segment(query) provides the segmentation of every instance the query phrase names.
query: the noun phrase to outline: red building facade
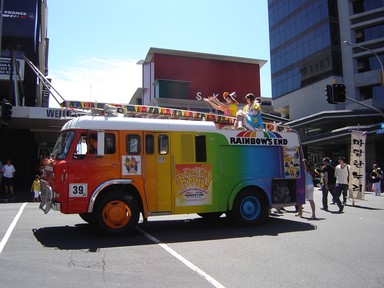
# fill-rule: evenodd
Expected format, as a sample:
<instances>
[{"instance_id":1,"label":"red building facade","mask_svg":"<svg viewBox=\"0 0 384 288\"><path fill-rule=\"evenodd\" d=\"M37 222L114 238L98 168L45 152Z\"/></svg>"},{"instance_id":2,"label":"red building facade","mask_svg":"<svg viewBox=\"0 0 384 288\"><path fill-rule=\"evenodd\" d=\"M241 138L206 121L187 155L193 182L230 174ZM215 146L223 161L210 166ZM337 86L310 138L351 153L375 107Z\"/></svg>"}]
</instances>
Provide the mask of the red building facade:
<instances>
[{"instance_id":1,"label":"red building facade","mask_svg":"<svg viewBox=\"0 0 384 288\"><path fill-rule=\"evenodd\" d=\"M153 99L162 100L160 99L199 100L213 95L221 97L224 91L232 92L236 90L238 102L244 102L244 96L251 91L256 96L260 96L260 69L267 61L261 60L245 58L199 53L165 49L151 48L148 53L146 58L143 63L143 104L153 103Z\"/></svg>"}]
</instances>

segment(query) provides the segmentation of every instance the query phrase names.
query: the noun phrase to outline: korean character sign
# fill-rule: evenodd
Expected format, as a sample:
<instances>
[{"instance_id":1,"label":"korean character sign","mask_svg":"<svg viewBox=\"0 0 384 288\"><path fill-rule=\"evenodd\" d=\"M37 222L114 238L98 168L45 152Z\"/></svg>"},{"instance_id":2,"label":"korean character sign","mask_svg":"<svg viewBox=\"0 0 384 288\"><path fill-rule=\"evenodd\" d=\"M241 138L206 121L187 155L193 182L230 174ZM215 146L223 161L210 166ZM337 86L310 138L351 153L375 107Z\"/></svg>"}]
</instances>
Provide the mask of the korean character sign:
<instances>
[{"instance_id":1,"label":"korean character sign","mask_svg":"<svg viewBox=\"0 0 384 288\"><path fill-rule=\"evenodd\" d=\"M351 140L350 163L350 175L349 180L350 196L353 199L365 199L365 184L366 174L365 170L366 164L365 150L366 136L366 131L351 131Z\"/></svg>"}]
</instances>

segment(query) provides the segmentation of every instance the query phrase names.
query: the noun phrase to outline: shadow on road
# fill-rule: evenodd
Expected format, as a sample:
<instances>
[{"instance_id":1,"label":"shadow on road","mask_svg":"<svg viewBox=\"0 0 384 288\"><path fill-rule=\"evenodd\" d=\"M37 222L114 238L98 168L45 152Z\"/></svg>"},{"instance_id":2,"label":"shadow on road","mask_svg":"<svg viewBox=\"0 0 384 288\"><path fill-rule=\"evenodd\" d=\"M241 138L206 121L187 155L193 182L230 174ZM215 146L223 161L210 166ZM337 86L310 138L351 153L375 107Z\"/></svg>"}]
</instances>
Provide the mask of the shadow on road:
<instances>
[{"instance_id":1,"label":"shadow on road","mask_svg":"<svg viewBox=\"0 0 384 288\"><path fill-rule=\"evenodd\" d=\"M371 207L356 205L348 205L348 207L354 208L358 208L363 209L375 211L373 210L382 210L384 209Z\"/></svg>"},{"instance_id":2,"label":"shadow on road","mask_svg":"<svg viewBox=\"0 0 384 288\"><path fill-rule=\"evenodd\" d=\"M140 228L158 239L163 243L169 243L214 240L249 237L268 236L277 236L282 233L290 233L315 230L316 226L312 224L293 221L285 219L271 217L267 223L262 225L251 227L235 227L227 218L223 217L211 222L201 218L193 218L185 220L159 220L151 221L145 224L139 223ZM91 225L83 223L72 226L45 227L37 229L33 229L34 236L43 246L55 248L62 250L68 250L87 249L91 252L95 252L102 248L155 244L150 240L137 230L129 236L121 237L108 237L100 235Z\"/></svg>"}]
</instances>

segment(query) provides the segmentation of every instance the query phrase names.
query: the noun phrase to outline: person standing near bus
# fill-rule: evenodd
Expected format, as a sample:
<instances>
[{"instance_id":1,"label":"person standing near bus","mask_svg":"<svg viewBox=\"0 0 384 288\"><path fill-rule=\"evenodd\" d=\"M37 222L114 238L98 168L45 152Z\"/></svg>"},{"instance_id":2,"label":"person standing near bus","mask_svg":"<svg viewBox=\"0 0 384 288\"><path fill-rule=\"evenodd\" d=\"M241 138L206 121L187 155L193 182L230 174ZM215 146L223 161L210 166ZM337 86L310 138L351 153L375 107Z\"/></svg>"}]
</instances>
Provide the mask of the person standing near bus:
<instances>
[{"instance_id":1,"label":"person standing near bus","mask_svg":"<svg viewBox=\"0 0 384 288\"><path fill-rule=\"evenodd\" d=\"M306 179L305 194L306 198L310 204L312 215L309 219L310 220L317 220L316 215L316 206L314 200L313 193L314 195L314 183L312 173L314 173L314 171L311 166L305 158L304 162L306 166ZM303 211L302 205L298 205L298 212L295 216L303 217L302 214L302 209Z\"/></svg>"},{"instance_id":2,"label":"person standing near bus","mask_svg":"<svg viewBox=\"0 0 384 288\"><path fill-rule=\"evenodd\" d=\"M325 211L328 211L328 193L329 191L333 197L335 195L335 174L334 176L335 171L334 167L331 165L331 161L329 157L325 157L323 160L323 166L321 171L324 174L322 192L322 202L323 206L321 209ZM336 198L335 199L337 204L339 208L339 212L342 212L344 207L339 199L338 203Z\"/></svg>"}]
</instances>

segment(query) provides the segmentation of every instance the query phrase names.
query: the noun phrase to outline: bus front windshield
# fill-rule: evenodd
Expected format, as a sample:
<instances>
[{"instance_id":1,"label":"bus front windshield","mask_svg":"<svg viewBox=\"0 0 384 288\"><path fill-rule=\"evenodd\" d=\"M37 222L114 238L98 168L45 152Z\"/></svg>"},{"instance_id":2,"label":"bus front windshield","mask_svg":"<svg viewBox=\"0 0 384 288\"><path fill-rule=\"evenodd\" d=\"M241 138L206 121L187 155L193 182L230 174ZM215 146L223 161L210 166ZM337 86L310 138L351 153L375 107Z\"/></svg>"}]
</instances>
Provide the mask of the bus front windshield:
<instances>
[{"instance_id":1,"label":"bus front windshield","mask_svg":"<svg viewBox=\"0 0 384 288\"><path fill-rule=\"evenodd\" d=\"M51 157L53 159L61 160L65 159L71 146L73 139L75 134L74 131L69 131L61 133L56 143L52 152Z\"/></svg>"}]
</instances>

